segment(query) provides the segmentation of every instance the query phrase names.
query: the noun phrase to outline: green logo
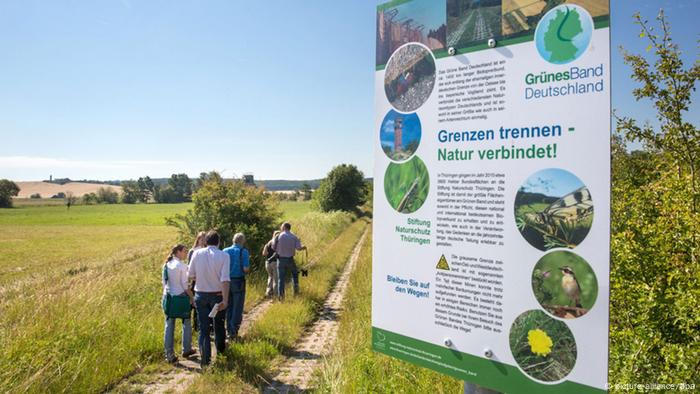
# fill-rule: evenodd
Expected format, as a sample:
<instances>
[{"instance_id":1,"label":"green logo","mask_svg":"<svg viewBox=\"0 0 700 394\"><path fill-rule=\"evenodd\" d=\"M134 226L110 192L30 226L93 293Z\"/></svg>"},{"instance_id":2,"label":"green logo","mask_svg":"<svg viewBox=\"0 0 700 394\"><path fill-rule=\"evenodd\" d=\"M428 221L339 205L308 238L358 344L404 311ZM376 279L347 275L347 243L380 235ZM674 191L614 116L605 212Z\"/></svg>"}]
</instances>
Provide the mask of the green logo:
<instances>
[{"instance_id":1,"label":"green logo","mask_svg":"<svg viewBox=\"0 0 700 394\"><path fill-rule=\"evenodd\" d=\"M590 43L593 30L593 22L587 11L581 6L567 4L552 8L538 23L535 34L536 47L543 59L554 64L566 64L579 58L586 50Z\"/></svg>"}]
</instances>

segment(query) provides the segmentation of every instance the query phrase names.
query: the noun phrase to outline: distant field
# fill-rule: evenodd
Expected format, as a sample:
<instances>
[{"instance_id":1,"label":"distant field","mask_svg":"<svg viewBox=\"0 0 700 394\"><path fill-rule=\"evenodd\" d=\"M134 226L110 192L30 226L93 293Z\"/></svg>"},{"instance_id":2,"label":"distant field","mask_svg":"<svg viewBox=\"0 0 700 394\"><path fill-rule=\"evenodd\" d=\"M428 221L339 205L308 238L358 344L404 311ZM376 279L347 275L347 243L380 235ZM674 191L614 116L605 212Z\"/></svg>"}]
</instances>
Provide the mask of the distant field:
<instances>
[{"instance_id":1,"label":"distant field","mask_svg":"<svg viewBox=\"0 0 700 394\"><path fill-rule=\"evenodd\" d=\"M79 197L85 194L97 192L102 187L111 189L121 194L122 187L103 184L76 182L70 182L63 185L53 183L37 181L38 182L16 182L20 189L18 197L21 198L28 198L33 194L38 193L44 198L48 198L61 192L65 193L72 192L74 196Z\"/></svg>"}]
</instances>

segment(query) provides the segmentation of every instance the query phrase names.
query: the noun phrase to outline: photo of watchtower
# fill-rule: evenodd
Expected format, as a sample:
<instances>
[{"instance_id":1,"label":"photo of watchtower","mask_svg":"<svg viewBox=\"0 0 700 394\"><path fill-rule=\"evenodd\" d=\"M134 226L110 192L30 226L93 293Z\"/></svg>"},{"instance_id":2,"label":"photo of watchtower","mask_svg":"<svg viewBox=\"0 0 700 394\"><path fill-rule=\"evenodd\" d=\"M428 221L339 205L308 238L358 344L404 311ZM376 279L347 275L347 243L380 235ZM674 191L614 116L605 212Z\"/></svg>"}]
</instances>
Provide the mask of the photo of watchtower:
<instances>
[{"instance_id":1,"label":"photo of watchtower","mask_svg":"<svg viewBox=\"0 0 700 394\"><path fill-rule=\"evenodd\" d=\"M421 136L421 125L418 116L414 113L403 114L391 109L385 117L380 128L380 143L382 149L390 160L400 162L406 161L411 158L419 147Z\"/></svg>"},{"instance_id":2,"label":"photo of watchtower","mask_svg":"<svg viewBox=\"0 0 700 394\"><path fill-rule=\"evenodd\" d=\"M394 120L394 153L400 153L403 149L403 140L402 136L403 122L403 117L396 117Z\"/></svg>"}]
</instances>

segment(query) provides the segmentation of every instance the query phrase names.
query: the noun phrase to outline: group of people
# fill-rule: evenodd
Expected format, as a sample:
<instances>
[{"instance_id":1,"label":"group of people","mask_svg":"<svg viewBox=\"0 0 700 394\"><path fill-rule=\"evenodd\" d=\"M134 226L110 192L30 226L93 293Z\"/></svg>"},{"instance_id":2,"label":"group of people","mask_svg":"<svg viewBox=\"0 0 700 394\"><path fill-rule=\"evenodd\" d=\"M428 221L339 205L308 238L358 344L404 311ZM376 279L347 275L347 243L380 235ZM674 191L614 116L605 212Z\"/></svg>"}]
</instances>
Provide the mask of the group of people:
<instances>
[{"instance_id":1,"label":"group of people","mask_svg":"<svg viewBox=\"0 0 700 394\"><path fill-rule=\"evenodd\" d=\"M215 345L218 353L225 351L227 334L230 341L238 340L242 321L246 287L246 275L250 270L250 251L245 247L246 239L243 233L234 234L232 246L220 250L221 240L217 231L212 231L198 233L192 248L188 251L185 245L177 244L171 250L162 271L163 293L162 305L166 316L164 340L166 360L174 364L178 359L174 351L174 335L176 319L182 319L182 357L187 358L197 353L192 346L192 309L194 309L195 329L199 331L198 342L202 367L211 362L211 346L210 333L213 327ZM262 253L268 275L266 296L283 299L285 294L285 280L291 274L295 296L299 291L299 274L294 258L296 252L307 249L291 231L291 223L285 222L264 247Z\"/></svg>"}]
</instances>

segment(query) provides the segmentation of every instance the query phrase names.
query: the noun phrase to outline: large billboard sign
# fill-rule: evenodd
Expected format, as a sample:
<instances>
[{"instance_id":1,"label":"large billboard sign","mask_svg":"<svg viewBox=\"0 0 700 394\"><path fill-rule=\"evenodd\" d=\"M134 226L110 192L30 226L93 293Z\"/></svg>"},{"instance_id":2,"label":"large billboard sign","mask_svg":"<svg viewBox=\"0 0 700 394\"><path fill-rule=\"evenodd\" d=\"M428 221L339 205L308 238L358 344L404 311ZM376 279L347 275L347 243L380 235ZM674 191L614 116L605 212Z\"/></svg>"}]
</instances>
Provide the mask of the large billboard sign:
<instances>
[{"instance_id":1,"label":"large billboard sign","mask_svg":"<svg viewBox=\"0 0 700 394\"><path fill-rule=\"evenodd\" d=\"M518 0L396 0L377 6L375 106L374 235L372 321L374 350L489 388L506 392L600 392L606 390L608 350L610 176L610 57L609 4L607 0L522 1Z\"/></svg>"}]
</instances>

